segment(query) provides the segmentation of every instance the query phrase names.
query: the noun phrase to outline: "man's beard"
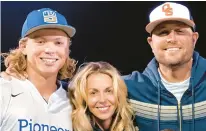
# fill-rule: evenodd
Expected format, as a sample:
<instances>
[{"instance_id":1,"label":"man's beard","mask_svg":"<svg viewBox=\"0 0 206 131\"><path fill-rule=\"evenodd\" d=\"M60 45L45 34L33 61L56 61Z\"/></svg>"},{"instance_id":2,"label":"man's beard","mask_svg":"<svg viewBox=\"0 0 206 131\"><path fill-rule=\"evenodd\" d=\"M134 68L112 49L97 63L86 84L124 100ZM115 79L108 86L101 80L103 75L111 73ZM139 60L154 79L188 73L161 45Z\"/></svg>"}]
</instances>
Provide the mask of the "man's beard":
<instances>
[{"instance_id":1,"label":"man's beard","mask_svg":"<svg viewBox=\"0 0 206 131\"><path fill-rule=\"evenodd\" d=\"M192 59L190 58L186 59L187 60L183 59L180 60L175 62L171 62L163 59L157 59L158 63L163 65L169 68L174 69L178 68L184 65L190 61Z\"/></svg>"}]
</instances>

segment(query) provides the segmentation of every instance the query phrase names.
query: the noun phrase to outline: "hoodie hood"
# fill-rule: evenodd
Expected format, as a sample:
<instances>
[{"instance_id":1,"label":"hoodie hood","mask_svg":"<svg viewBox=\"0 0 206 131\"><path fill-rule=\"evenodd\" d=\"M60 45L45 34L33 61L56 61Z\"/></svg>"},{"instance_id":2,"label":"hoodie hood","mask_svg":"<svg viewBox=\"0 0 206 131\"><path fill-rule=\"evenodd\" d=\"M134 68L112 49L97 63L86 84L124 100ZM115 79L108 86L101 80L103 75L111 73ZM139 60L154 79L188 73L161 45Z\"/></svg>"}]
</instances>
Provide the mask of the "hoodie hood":
<instances>
[{"instance_id":1,"label":"hoodie hood","mask_svg":"<svg viewBox=\"0 0 206 131\"><path fill-rule=\"evenodd\" d=\"M204 58L200 56L198 52L194 52L193 55L193 61L191 77L193 80L193 85L194 87L200 83L200 82L204 80L203 79L206 74L206 59L204 59ZM159 86L158 85L158 81L160 81L160 77L158 71L158 63L154 57L149 63L143 73L145 75L150 79L155 87Z\"/></svg>"}]
</instances>

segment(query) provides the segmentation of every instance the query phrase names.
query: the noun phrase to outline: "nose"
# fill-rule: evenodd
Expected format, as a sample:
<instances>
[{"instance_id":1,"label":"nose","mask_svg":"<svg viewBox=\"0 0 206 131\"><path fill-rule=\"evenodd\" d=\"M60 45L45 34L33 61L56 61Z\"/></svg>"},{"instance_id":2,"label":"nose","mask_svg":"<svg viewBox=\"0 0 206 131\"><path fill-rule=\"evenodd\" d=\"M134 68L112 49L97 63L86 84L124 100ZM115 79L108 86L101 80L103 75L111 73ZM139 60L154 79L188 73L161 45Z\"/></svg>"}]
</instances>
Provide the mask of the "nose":
<instances>
[{"instance_id":1,"label":"nose","mask_svg":"<svg viewBox=\"0 0 206 131\"><path fill-rule=\"evenodd\" d=\"M172 31L168 34L167 39L167 43L175 43L176 41L176 34L174 30L170 30Z\"/></svg>"},{"instance_id":2,"label":"nose","mask_svg":"<svg viewBox=\"0 0 206 131\"><path fill-rule=\"evenodd\" d=\"M48 48L45 48L44 52L47 54L53 54L55 52L52 48L46 47Z\"/></svg>"},{"instance_id":3,"label":"nose","mask_svg":"<svg viewBox=\"0 0 206 131\"><path fill-rule=\"evenodd\" d=\"M47 54L54 54L55 52L55 48L53 44L54 43L47 43L46 48L45 46L44 52Z\"/></svg>"},{"instance_id":4,"label":"nose","mask_svg":"<svg viewBox=\"0 0 206 131\"><path fill-rule=\"evenodd\" d=\"M106 101L106 97L104 93L101 93L100 97L99 102L104 103Z\"/></svg>"}]
</instances>

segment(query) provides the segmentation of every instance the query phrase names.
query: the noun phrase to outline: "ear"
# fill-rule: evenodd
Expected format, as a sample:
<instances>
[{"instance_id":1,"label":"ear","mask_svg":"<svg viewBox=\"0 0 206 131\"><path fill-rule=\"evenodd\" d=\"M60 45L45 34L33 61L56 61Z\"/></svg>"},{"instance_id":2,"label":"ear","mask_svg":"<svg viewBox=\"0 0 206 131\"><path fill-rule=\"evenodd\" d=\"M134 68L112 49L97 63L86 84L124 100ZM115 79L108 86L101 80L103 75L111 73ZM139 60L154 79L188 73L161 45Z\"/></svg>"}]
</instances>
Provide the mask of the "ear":
<instances>
[{"instance_id":1,"label":"ear","mask_svg":"<svg viewBox=\"0 0 206 131\"><path fill-rule=\"evenodd\" d=\"M19 49L21 50L24 55L26 55L26 50L27 42L28 38L22 38L19 42Z\"/></svg>"},{"instance_id":2,"label":"ear","mask_svg":"<svg viewBox=\"0 0 206 131\"><path fill-rule=\"evenodd\" d=\"M152 37L149 36L147 39L148 44L152 47Z\"/></svg>"},{"instance_id":3,"label":"ear","mask_svg":"<svg viewBox=\"0 0 206 131\"><path fill-rule=\"evenodd\" d=\"M192 37L193 41L193 42L194 48L199 37L199 33L198 32L194 32Z\"/></svg>"},{"instance_id":4,"label":"ear","mask_svg":"<svg viewBox=\"0 0 206 131\"><path fill-rule=\"evenodd\" d=\"M152 36L149 36L147 39L147 41L151 48L153 53L154 53L153 49L153 45Z\"/></svg>"}]
</instances>

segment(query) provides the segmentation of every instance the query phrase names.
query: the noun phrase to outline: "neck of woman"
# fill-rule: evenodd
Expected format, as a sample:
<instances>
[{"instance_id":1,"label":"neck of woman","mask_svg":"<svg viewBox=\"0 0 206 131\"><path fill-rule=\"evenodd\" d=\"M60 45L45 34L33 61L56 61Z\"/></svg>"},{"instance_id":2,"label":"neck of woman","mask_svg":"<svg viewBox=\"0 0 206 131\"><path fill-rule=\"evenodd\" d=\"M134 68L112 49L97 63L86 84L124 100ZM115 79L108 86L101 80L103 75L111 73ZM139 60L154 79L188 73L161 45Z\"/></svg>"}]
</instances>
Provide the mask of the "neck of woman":
<instances>
[{"instance_id":1,"label":"neck of woman","mask_svg":"<svg viewBox=\"0 0 206 131\"><path fill-rule=\"evenodd\" d=\"M106 119L107 120L102 120L94 116L92 116L93 125L95 125L95 124L103 131L108 131L110 128L112 124L112 118Z\"/></svg>"}]
</instances>

